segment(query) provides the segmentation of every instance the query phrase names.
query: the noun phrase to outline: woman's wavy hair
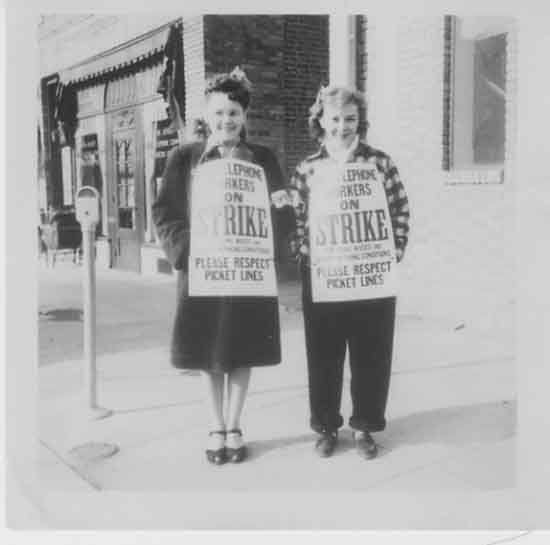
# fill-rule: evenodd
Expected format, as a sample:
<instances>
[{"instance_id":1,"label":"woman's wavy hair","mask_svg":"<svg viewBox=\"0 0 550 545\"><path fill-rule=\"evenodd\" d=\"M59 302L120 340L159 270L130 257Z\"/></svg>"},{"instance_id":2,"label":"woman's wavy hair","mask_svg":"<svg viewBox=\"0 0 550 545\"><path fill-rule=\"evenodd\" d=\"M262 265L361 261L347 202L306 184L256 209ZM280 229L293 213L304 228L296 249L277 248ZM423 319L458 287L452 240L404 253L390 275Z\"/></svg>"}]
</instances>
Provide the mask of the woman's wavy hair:
<instances>
[{"instance_id":1,"label":"woman's wavy hair","mask_svg":"<svg viewBox=\"0 0 550 545\"><path fill-rule=\"evenodd\" d=\"M323 115L325 104L344 106L348 104L353 104L357 105L359 114L359 122L358 133L361 139L365 139L369 124L367 118L367 103L363 94L356 90L351 88L340 86L329 86L325 87L321 86L314 103L309 110L308 125L311 137L317 142L321 142L324 137L324 131L319 121Z\"/></svg>"},{"instance_id":2,"label":"woman's wavy hair","mask_svg":"<svg viewBox=\"0 0 550 545\"><path fill-rule=\"evenodd\" d=\"M216 74L207 80L204 94L206 98L213 93L223 93L227 95L229 99L240 104L245 112L248 108L250 103L251 97L252 86L245 73L238 65L231 72ZM197 118L193 120L188 128L188 138L203 140L207 140L210 132L207 122L204 118ZM241 138L246 138L246 130L244 126L241 132Z\"/></svg>"}]
</instances>

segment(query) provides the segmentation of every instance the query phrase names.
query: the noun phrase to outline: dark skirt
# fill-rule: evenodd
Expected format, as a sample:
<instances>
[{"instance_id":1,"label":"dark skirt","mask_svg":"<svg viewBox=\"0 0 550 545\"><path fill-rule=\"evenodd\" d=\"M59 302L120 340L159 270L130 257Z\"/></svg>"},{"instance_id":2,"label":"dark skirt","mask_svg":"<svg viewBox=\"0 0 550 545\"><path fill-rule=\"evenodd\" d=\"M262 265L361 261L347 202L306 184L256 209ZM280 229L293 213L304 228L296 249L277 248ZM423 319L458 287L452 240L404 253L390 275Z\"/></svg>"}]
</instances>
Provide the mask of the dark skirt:
<instances>
[{"instance_id":1,"label":"dark skirt","mask_svg":"<svg viewBox=\"0 0 550 545\"><path fill-rule=\"evenodd\" d=\"M276 297L191 297L188 293L188 275L180 271L178 281L178 301L171 345L172 364L177 368L227 372L240 367L252 367L280 364L281 356L279 316L278 301Z\"/></svg>"}]
</instances>

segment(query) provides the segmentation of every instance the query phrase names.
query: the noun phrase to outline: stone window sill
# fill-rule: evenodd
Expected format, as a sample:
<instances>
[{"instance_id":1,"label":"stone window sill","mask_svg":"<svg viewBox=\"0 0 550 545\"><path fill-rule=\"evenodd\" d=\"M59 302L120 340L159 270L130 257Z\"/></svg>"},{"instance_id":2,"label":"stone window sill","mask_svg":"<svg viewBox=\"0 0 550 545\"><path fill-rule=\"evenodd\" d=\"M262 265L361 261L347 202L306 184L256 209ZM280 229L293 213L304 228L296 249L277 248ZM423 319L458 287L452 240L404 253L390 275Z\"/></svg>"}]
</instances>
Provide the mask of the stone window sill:
<instances>
[{"instance_id":1,"label":"stone window sill","mask_svg":"<svg viewBox=\"0 0 550 545\"><path fill-rule=\"evenodd\" d=\"M493 166L489 168L461 169L454 169L444 172L444 184L449 186L460 185L500 185L504 183L505 176L503 167Z\"/></svg>"}]
</instances>

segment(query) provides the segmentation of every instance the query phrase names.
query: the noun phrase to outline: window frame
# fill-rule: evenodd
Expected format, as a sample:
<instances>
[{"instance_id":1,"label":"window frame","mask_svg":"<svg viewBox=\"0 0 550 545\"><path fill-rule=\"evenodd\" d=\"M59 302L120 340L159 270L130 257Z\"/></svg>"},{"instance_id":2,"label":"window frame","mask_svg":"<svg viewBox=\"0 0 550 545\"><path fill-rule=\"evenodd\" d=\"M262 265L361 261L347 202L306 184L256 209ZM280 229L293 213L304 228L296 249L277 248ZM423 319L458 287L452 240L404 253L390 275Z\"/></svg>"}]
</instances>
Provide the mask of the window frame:
<instances>
[{"instance_id":1,"label":"window frame","mask_svg":"<svg viewBox=\"0 0 550 545\"><path fill-rule=\"evenodd\" d=\"M446 185L473 184L503 184L508 154L509 136L509 102L507 97L506 103L505 120L504 161L496 163L455 167L453 159L455 144L454 137L455 117L455 96L456 40L458 15L445 15L443 26L443 99L442 103L443 113L442 142L442 169L446 175L445 181ZM512 29L510 25L503 24L491 30L487 35L483 34L479 38L501 34L505 34L506 44L506 64L507 68L510 61L509 49L510 33ZM509 94L508 75L507 71L506 80L506 93Z\"/></svg>"}]
</instances>

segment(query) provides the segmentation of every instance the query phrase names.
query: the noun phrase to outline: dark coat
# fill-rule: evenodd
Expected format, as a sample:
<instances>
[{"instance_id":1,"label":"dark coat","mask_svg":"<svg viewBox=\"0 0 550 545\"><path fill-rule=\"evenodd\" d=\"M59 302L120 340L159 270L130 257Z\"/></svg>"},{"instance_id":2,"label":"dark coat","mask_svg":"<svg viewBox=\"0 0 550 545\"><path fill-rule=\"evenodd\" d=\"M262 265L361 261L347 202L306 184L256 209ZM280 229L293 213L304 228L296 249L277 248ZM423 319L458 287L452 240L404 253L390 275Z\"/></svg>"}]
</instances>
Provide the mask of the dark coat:
<instances>
[{"instance_id":1,"label":"dark coat","mask_svg":"<svg viewBox=\"0 0 550 545\"><path fill-rule=\"evenodd\" d=\"M276 297L206 297L188 296L188 263L190 242L191 172L201 158L205 149L205 143L196 142L176 148L169 156L158 196L153 206L153 220L164 251L171 264L178 272L178 285L177 306L171 346L172 363L177 368L229 371L237 367L273 365L280 362L281 357L278 302ZM265 172L270 193L284 188L284 178L275 155L267 148L242 141L235 151L234 158L249 161L262 166ZM293 211L289 206L272 213L274 224L273 232L284 238L293 226ZM202 161L212 160L221 157L216 147L203 156Z\"/></svg>"}]
</instances>

